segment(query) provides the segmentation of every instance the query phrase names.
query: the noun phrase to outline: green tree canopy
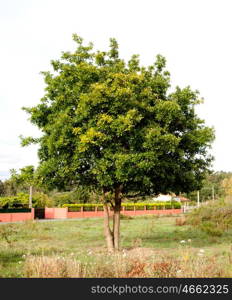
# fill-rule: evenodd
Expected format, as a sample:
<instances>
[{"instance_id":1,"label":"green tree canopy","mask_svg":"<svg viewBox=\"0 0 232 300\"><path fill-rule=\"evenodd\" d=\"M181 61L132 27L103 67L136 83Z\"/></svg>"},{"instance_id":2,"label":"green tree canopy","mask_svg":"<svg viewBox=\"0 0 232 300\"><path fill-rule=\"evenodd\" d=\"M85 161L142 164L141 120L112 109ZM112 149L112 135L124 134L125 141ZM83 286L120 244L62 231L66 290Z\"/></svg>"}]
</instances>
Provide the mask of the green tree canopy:
<instances>
[{"instance_id":1,"label":"green tree canopy","mask_svg":"<svg viewBox=\"0 0 232 300\"><path fill-rule=\"evenodd\" d=\"M34 166L30 165L28 166L26 166L20 169L20 172L18 172L14 169L12 169L10 170L11 174L10 180L15 183L16 186L19 191L28 191L29 186L34 184L34 173L35 171Z\"/></svg>"},{"instance_id":2,"label":"green tree canopy","mask_svg":"<svg viewBox=\"0 0 232 300\"><path fill-rule=\"evenodd\" d=\"M186 192L198 189L213 158L206 153L214 137L213 130L205 126L204 121L198 118L195 112L195 106L201 102L197 91L192 91L190 87L181 88L177 86L174 92L169 92L170 82L170 74L165 68L166 59L158 54L154 64L146 67L140 66L139 55L133 55L127 63L119 57L118 45L116 39L111 39L109 51L94 51L92 44L84 45L82 38L74 34L73 38L78 46L73 53L64 52L59 60L52 61L53 72L43 72L46 85L46 93L37 106L30 108L24 108L30 115L31 122L39 127L42 132L42 136L39 140L31 137L22 140L24 145L37 142L40 144L39 153L40 164L38 170L42 183L61 188L71 184L92 185L106 192L111 192L115 194L113 206L117 211L120 206L121 193L127 193L131 191L143 191L147 193L174 192Z\"/></svg>"},{"instance_id":3,"label":"green tree canopy","mask_svg":"<svg viewBox=\"0 0 232 300\"><path fill-rule=\"evenodd\" d=\"M0 179L0 196L1 196L5 195L5 191L4 184Z\"/></svg>"}]
</instances>

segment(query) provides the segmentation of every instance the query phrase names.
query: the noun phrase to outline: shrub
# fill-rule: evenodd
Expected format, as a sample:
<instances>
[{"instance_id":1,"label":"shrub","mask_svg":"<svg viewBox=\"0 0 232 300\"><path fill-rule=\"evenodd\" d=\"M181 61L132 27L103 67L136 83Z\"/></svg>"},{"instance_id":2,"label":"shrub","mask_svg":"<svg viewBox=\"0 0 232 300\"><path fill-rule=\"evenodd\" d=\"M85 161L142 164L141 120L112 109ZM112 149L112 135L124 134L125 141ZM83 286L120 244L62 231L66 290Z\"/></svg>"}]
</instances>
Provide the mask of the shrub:
<instances>
[{"instance_id":1,"label":"shrub","mask_svg":"<svg viewBox=\"0 0 232 300\"><path fill-rule=\"evenodd\" d=\"M143 202L145 203L122 203L122 208L124 207L126 211L135 210L143 210L145 207L147 210L160 209L164 209L181 208L181 204L177 202L171 202L167 203L163 202L147 203ZM68 207L69 212L70 211L81 211L82 206L84 211L94 211L96 206L98 211L103 210L103 204L97 203L85 203L83 204L63 204L62 207Z\"/></svg>"},{"instance_id":2,"label":"shrub","mask_svg":"<svg viewBox=\"0 0 232 300\"><path fill-rule=\"evenodd\" d=\"M31 212L31 209L29 208L9 208L5 209L0 209L0 213L20 213L27 212Z\"/></svg>"},{"instance_id":3,"label":"shrub","mask_svg":"<svg viewBox=\"0 0 232 300\"><path fill-rule=\"evenodd\" d=\"M170 209L174 208L176 209L181 208L181 204L179 202L175 202L174 201L170 202L156 202L148 203L144 202L140 203L122 203L122 207L125 207L126 210L133 210L135 206L136 211L137 210L143 210L144 208L148 210L161 209Z\"/></svg>"},{"instance_id":4,"label":"shrub","mask_svg":"<svg viewBox=\"0 0 232 300\"><path fill-rule=\"evenodd\" d=\"M11 209L15 209L19 208L20 209L24 208L24 209L28 208L29 202L29 194L23 193L19 193L15 196L0 197L0 208L3 210ZM37 207L42 208L46 206L51 207L54 205L54 204L51 198L49 198L46 194L36 192L38 193L34 193L32 197L32 201L33 207Z\"/></svg>"},{"instance_id":5,"label":"shrub","mask_svg":"<svg viewBox=\"0 0 232 300\"><path fill-rule=\"evenodd\" d=\"M218 202L211 203L200 207L191 212L186 218L187 224L189 224L199 228L203 231L212 236L220 236L226 231L232 227L232 202L226 203L222 201L216 201Z\"/></svg>"},{"instance_id":6,"label":"shrub","mask_svg":"<svg viewBox=\"0 0 232 300\"><path fill-rule=\"evenodd\" d=\"M9 246L12 246L13 241L17 240L14 238L17 237L18 229L14 224L8 224L6 225L1 225L0 228L0 240L4 240Z\"/></svg>"},{"instance_id":7,"label":"shrub","mask_svg":"<svg viewBox=\"0 0 232 300\"><path fill-rule=\"evenodd\" d=\"M89 203L98 203L100 198L97 192L95 191L88 190L87 188L82 187L78 187L78 188L72 191L67 192L63 192L55 193L51 194L50 196L53 201L55 206L62 207L63 207L64 204L83 204L88 202Z\"/></svg>"},{"instance_id":8,"label":"shrub","mask_svg":"<svg viewBox=\"0 0 232 300\"><path fill-rule=\"evenodd\" d=\"M97 206L98 210L103 210L103 204L95 204L89 203L85 203L83 204L65 204L61 206L64 207L68 207L68 211L72 212L73 210L73 212L77 211L81 211L81 207L83 207L83 210L86 211L94 211Z\"/></svg>"},{"instance_id":9,"label":"shrub","mask_svg":"<svg viewBox=\"0 0 232 300\"><path fill-rule=\"evenodd\" d=\"M53 207L54 205L54 201L47 195L43 193L35 193L32 198L33 206L33 207L40 208L49 207Z\"/></svg>"},{"instance_id":10,"label":"shrub","mask_svg":"<svg viewBox=\"0 0 232 300\"><path fill-rule=\"evenodd\" d=\"M27 207L29 203L29 195L25 193L19 193L15 196L0 197L0 208L4 209L13 208L20 208Z\"/></svg>"},{"instance_id":11,"label":"shrub","mask_svg":"<svg viewBox=\"0 0 232 300\"><path fill-rule=\"evenodd\" d=\"M204 232L211 236L215 236L219 237L223 235L223 230L217 227L214 226L216 225L212 222L204 222L204 223L200 225L200 229Z\"/></svg>"}]
</instances>

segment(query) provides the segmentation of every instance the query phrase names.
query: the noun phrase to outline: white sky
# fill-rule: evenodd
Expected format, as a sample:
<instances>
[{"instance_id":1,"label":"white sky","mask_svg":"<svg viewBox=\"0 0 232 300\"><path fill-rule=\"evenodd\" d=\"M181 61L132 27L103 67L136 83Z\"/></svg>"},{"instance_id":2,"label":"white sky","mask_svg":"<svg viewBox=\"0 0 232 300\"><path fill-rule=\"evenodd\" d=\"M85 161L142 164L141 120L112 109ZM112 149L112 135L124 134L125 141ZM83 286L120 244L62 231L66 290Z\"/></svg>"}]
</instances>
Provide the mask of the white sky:
<instances>
[{"instance_id":1,"label":"white sky","mask_svg":"<svg viewBox=\"0 0 232 300\"><path fill-rule=\"evenodd\" d=\"M232 0L116 0L0 0L0 130L0 179L8 178L11 167L17 169L30 164L37 165L37 146L21 147L19 135L28 136L39 136L39 131L28 120L28 115L20 109L24 106L32 106L37 104L44 93L43 77L38 73L50 69L50 59L59 59L61 51L74 50L75 44L72 40L72 34L76 33L83 37L86 42L92 41L97 49L102 50L108 48L109 37L114 37L119 41L121 57L128 59L131 54L140 54L142 65L151 64L158 52L167 58L167 68L171 73L172 84L183 87L189 85L194 89L198 89L206 102L197 109L199 116L206 120L206 124L215 128L216 132L216 139L213 145L212 153L215 157L214 170L232 171L232 160L230 151L232 147L231 129L232 97L231 93L232 47L231 37L232 21Z\"/></svg>"}]
</instances>

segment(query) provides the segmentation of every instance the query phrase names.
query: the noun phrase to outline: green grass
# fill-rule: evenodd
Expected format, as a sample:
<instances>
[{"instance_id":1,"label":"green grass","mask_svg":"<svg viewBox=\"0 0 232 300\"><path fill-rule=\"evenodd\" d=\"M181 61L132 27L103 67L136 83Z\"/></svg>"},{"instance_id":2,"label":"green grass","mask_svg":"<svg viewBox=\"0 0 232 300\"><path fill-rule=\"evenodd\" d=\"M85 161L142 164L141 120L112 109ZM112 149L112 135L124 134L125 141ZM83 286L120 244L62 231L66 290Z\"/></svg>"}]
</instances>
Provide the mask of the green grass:
<instances>
[{"instance_id":1,"label":"green grass","mask_svg":"<svg viewBox=\"0 0 232 300\"><path fill-rule=\"evenodd\" d=\"M25 260L28 255L61 256L69 256L85 263L94 262L97 255L104 255L106 250L103 233L103 222L102 218L57 221L41 222L37 222L39 221L0 225L0 277L23 277L23 272ZM165 217L143 216L144 217L123 218L121 221L121 248L129 250L135 248L149 248L158 253L162 253L174 256L179 256L180 250L184 250L186 246L193 252L203 248L207 256L211 257L215 256L222 260L226 256L231 252L232 232L225 233L220 237L210 237L205 233L189 225L181 226L175 226L175 217ZM4 232L7 232L8 238L8 243L4 237ZM180 243L183 240L187 241L189 238L192 242Z\"/></svg>"}]
</instances>

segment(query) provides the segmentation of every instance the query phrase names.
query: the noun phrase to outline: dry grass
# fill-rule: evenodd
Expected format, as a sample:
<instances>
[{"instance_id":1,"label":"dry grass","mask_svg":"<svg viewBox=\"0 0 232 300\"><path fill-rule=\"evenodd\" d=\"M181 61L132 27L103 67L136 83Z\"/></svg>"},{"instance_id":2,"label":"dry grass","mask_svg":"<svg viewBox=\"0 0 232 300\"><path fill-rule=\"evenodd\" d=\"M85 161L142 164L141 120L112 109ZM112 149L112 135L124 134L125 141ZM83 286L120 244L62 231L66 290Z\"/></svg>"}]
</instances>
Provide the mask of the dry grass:
<instances>
[{"instance_id":1,"label":"dry grass","mask_svg":"<svg viewBox=\"0 0 232 300\"><path fill-rule=\"evenodd\" d=\"M178 226L182 226L186 225L186 218L184 217L179 217L175 219L175 225Z\"/></svg>"},{"instance_id":2,"label":"dry grass","mask_svg":"<svg viewBox=\"0 0 232 300\"><path fill-rule=\"evenodd\" d=\"M86 270L84 265L77 261L69 258L59 257L37 256L29 256L26 260L24 269L25 277L42 278L64 278L79 277L77 278L85 277L85 272Z\"/></svg>"},{"instance_id":3,"label":"dry grass","mask_svg":"<svg viewBox=\"0 0 232 300\"><path fill-rule=\"evenodd\" d=\"M206 257L202 252L194 253L189 249L180 249L178 257L168 255L160 254L154 257L154 253L134 249L126 252L124 251L111 255L101 255L95 258L94 262L85 264L70 257L46 256L30 256L25 259L24 274L25 277L50 278L70 278L74 277L79 278L86 278L90 277L95 278L146 278L150 277L157 278L173 278L178 277L183 278L232 277L232 269L224 267L232 264L232 256L228 255L227 259L223 265L217 257ZM146 257L143 253L147 253Z\"/></svg>"}]
</instances>

